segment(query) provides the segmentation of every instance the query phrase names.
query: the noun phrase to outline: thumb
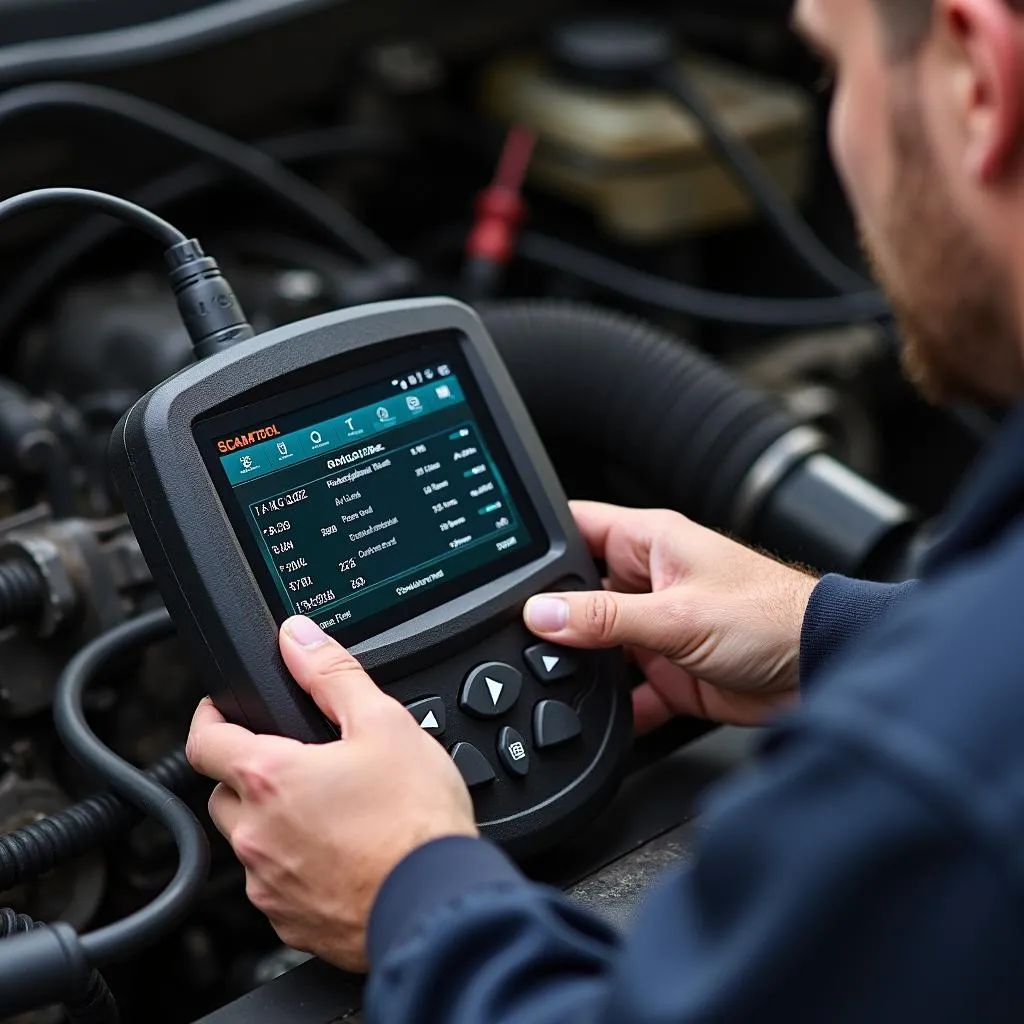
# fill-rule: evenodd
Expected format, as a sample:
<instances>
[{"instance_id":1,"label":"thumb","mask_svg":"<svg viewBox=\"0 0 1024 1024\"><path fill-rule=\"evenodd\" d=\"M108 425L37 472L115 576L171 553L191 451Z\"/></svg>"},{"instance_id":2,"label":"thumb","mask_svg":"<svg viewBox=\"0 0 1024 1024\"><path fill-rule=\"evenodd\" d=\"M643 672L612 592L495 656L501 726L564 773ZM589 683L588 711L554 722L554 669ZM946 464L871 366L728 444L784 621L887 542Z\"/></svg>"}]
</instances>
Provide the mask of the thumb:
<instances>
[{"instance_id":1,"label":"thumb","mask_svg":"<svg viewBox=\"0 0 1024 1024\"><path fill-rule=\"evenodd\" d=\"M357 721L362 708L386 698L354 657L350 653L309 618L298 616L288 619L282 626L279 640L282 656L295 681L311 696L323 713L341 728L343 736L350 733L352 724Z\"/></svg>"},{"instance_id":2,"label":"thumb","mask_svg":"<svg viewBox=\"0 0 1024 1024\"><path fill-rule=\"evenodd\" d=\"M536 635L560 644L582 648L606 648L625 645L636 646L667 655L679 646L680 623L659 594L624 594L607 591L540 595L533 598L525 605L524 616L527 625Z\"/></svg>"}]
</instances>

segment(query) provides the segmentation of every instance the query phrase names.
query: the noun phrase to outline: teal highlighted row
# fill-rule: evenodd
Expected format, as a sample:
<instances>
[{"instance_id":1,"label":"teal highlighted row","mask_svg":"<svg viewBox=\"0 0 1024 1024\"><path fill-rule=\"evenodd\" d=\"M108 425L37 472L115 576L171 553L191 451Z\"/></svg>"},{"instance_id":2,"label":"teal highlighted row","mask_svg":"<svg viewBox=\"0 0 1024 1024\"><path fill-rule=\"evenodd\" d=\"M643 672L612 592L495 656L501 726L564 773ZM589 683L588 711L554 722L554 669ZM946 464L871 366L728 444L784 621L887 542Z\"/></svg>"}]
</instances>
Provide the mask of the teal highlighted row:
<instances>
[{"instance_id":1,"label":"teal highlighted row","mask_svg":"<svg viewBox=\"0 0 1024 1024\"><path fill-rule=\"evenodd\" d=\"M220 460L230 483L235 485L250 481L323 454L374 442L389 431L440 410L464 402L466 398L455 376L446 376L424 386L415 388L362 407L222 456Z\"/></svg>"}]
</instances>

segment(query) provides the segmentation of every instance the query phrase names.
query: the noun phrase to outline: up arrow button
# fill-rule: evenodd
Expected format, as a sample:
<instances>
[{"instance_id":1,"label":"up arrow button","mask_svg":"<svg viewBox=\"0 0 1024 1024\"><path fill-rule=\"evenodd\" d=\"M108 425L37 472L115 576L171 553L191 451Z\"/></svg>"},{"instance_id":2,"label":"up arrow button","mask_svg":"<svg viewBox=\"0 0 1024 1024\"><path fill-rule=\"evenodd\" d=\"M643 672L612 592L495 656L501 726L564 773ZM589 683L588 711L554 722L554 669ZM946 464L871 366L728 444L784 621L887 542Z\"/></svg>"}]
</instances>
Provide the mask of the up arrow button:
<instances>
[{"instance_id":1,"label":"up arrow button","mask_svg":"<svg viewBox=\"0 0 1024 1024\"><path fill-rule=\"evenodd\" d=\"M435 696L422 699L407 706L407 710L411 713L422 729L432 736L439 737L444 734L446 727L446 711L443 699Z\"/></svg>"},{"instance_id":2,"label":"up arrow button","mask_svg":"<svg viewBox=\"0 0 1024 1024\"><path fill-rule=\"evenodd\" d=\"M493 719L508 713L516 703L521 693L523 680L521 673L511 666L503 663L492 662L477 666L467 676L460 693L459 705L462 710L478 718Z\"/></svg>"}]
</instances>

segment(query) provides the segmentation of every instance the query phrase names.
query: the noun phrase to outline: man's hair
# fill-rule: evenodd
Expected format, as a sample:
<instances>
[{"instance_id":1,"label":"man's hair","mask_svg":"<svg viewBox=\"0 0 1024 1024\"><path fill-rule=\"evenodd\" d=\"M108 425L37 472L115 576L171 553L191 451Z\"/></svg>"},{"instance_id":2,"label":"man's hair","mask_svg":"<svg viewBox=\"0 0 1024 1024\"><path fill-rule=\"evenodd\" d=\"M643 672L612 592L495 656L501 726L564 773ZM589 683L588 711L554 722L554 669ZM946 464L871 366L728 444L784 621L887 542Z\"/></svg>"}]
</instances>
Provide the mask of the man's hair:
<instances>
[{"instance_id":1,"label":"man's hair","mask_svg":"<svg viewBox=\"0 0 1024 1024\"><path fill-rule=\"evenodd\" d=\"M933 0L873 0L880 12L889 34L889 43L892 53L897 56L905 56L915 52L927 35L930 27L933 10ZM1024 0L1002 0L1012 9L1024 12Z\"/></svg>"}]
</instances>

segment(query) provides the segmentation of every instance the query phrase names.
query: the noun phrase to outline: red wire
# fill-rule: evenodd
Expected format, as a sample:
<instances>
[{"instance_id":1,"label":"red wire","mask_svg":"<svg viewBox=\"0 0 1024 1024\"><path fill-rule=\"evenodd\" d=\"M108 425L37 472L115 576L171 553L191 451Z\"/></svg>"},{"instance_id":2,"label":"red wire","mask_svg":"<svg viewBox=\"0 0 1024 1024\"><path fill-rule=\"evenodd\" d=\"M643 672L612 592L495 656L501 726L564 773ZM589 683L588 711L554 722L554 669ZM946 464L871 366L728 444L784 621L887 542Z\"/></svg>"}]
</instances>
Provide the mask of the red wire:
<instances>
[{"instance_id":1,"label":"red wire","mask_svg":"<svg viewBox=\"0 0 1024 1024\"><path fill-rule=\"evenodd\" d=\"M513 192L518 193L522 188L532 156L536 141L534 133L523 125L514 125L508 133L494 179L494 186Z\"/></svg>"}]
</instances>

